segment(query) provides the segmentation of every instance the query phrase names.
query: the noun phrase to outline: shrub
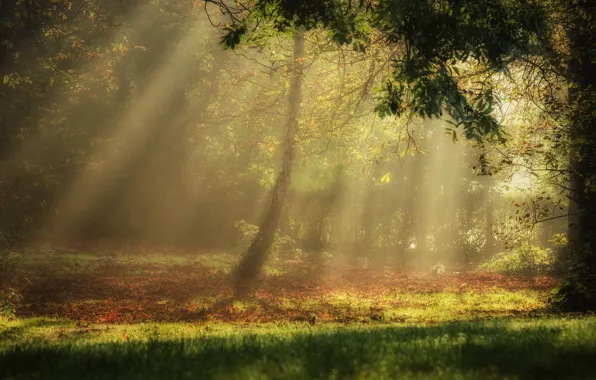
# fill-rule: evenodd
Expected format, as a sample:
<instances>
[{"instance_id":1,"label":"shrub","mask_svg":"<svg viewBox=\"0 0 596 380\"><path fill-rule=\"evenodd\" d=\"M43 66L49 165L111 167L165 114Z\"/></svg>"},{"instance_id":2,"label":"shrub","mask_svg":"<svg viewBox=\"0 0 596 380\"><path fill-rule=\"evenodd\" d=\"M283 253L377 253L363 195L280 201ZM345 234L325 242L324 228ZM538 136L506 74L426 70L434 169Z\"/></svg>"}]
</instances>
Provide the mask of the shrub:
<instances>
[{"instance_id":1,"label":"shrub","mask_svg":"<svg viewBox=\"0 0 596 380\"><path fill-rule=\"evenodd\" d=\"M495 272L517 274L532 275L549 273L553 270L555 262L555 257L551 249L545 249L527 244L523 244L520 246L509 250L496 255L488 262L480 266L479 269Z\"/></svg>"},{"instance_id":2,"label":"shrub","mask_svg":"<svg viewBox=\"0 0 596 380\"><path fill-rule=\"evenodd\" d=\"M283 236L278 232L276 232L273 238L273 242L271 248L271 256L275 258L279 257L280 253L289 254L294 258L299 257L302 252L297 246L296 242L290 236ZM244 252L250 245L259 231L259 227L251 224L243 220L235 222L235 226L240 233L241 237L237 249L240 252Z\"/></svg>"},{"instance_id":3,"label":"shrub","mask_svg":"<svg viewBox=\"0 0 596 380\"><path fill-rule=\"evenodd\" d=\"M247 249L256 236L259 230L258 226L250 224L244 220L235 221L234 225L239 232L240 233L240 237L237 248L238 251L243 251Z\"/></svg>"},{"instance_id":4,"label":"shrub","mask_svg":"<svg viewBox=\"0 0 596 380\"><path fill-rule=\"evenodd\" d=\"M16 305L15 303L18 297L18 295L15 290L11 289L5 291L0 290L0 317L11 318L15 316L16 309Z\"/></svg>"}]
</instances>

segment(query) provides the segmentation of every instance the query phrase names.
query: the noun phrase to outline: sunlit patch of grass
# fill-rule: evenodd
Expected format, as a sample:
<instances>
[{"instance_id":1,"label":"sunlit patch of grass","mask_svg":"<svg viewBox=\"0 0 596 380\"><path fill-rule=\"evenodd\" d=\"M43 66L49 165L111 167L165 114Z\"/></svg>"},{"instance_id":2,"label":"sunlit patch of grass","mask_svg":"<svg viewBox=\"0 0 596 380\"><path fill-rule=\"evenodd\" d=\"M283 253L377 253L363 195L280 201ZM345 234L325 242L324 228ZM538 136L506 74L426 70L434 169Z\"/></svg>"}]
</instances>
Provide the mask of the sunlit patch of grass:
<instances>
[{"instance_id":1,"label":"sunlit patch of grass","mask_svg":"<svg viewBox=\"0 0 596 380\"><path fill-rule=\"evenodd\" d=\"M103 302L103 300L91 299L88 299L80 301L80 303L84 304L88 304L91 305Z\"/></svg>"},{"instance_id":2,"label":"sunlit patch of grass","mask_svg":"<svg viewBox=\"0 0 596 380\"><path fill-rule=\"evenodd\" d=\"M376 316L388 321L405 321L415 323L435 323L449 321L474 319L480 317L515 315L543 309L546 305L546 300L543 294L535 291L517 292L512 292L501 290L496 290L490 293L463 292L459 293L431 293L427 294L407 293L396 293L391 296L377 297L357 293L339 292L333 292L320 297L311 297L303 299L291 299L285 296L275 300L261 300L265 303L269 302L282 311L290 311L303 314L310 312L316 312L322 315L329 313L339 320L348 317L362 320Z\"/></svg>"},{"instance_id":3,"label":"sunlit patch of grass","mask_svg":"<svg viewBox=\"0 0 596 380\"><path fill-rule=\"evenodd\" d=\"M250 307L252 306L249 302L243 301L233 301L232 306L236 311L240 311L241 312L246 310Z\"/></svg>"},{"instance_id":4,"label":"sunlit patch of grass","mask_svg":"<svg viewBox=\"0 0 596 380\"><path fill-rule=\"evenodd\" d=\"M505 319L483 322L446 323L430 326L420 326L388 324L331 324L310 326L304 323L246 325L215 323L184 323L121 325L94 325L79 328L72 322L39 318L0 322L0 378L80 379L91 374L97 379L196 378L219 378L234 379L257 378L328 378L473 379L498 378L585 379L593 377L593 359L596 355L596 317L573 319L551 317L536 319Z\"/></svg>"},{"instance_id":5,"label":"sunlit patch of grass","mask_svg":"<svg viewBox=\"0 0 596 380\"><path fill-rule=\"evenodd\" d=\"M213 270L220 270L225 273L229 273L238 262L239 256L228 253L220 252L211 252L209 253L204 253L199 255L194 258L193 263L194 265L207 268Z\"/></svg>"},{"instance_id":6,"label":"sunlit patch of grass","mask_svg":"<svg viewBox=\"0 0 596 380\"><path fill-rule=\"evenodd\" d=\"M199 255L170 251L147 251L143 254L128 254L124 251L95 254L55 249L50 253L38 252L27 257L30 267L38 276L17 272L24 292L29 291L16 307L18 316L44 315L65 317L99 322L196 320L262 322L303 320L314 314L318 323L387 322L422 323L426 324L507 316L533 314L545 307L547 291L539 287L533 290L531 282L472 273L460 276L431 277L426 273L402 273L393 271L353 270L338 267L336 271L315 277L301 276L304 265L279 267L275 260L266 268L261 286L254 296L237 304L232 303L231 277L222 274L229 273L237 263L239 255L214 252ZM86 272L77 272L62 266L74 262L85 263ZM66 260L58 259L63 253ZM97 299L104 296L105 302Z\"/></svg>"},{"instance_id":7,"label":"sunlit patch of grass","mask_svg":"<svg viewBox=\"0 0 596 380\"><path fill-rule=\"evenodd\" d=\"M546 305L546 299L542 293L532 291L518 292L512 292L501 290L488 293L467 292L453 293L446 292L426 294L406 293L399 293L393 298L384 299L376 305L385 309L386 316L390 320L421 322L438 322L458 320L465 320L480 317L511 315L543 309Z\"/></svg>"},{"instance_id":8,"label":"sunlit patch of grass","mask_svg":"<svg viewBox=\"0 0 596 380\"><path fill-rule=\"evenodd\" d=\"M162 298L161 300L157 301L157 304L162 305L171 304L172 302L172 300L167 298Z\"/></svg>"},{"instance_id":9,"label":"sunlit patch of grass","mask_svg":"<svg viewBox=\"0 0 596 380\"><path fill-rule=\"evenodd\" d=\"M263 272L265 276L274 277L278 277L283 275L287 273L287 270L282 269L278 267L268 266L263 267Z\"/></svg>"},{"instance_id":10,"label":"sunlit patch of grass","mask_svg":"<svg viewBox=\"0 0 596 380\"><path fill-rule=\"evenodd\" d=\"M32 271L38 271L42 268L45 273L52 272L64 274L77 274L94 271L98 258L90 254L83 253L63 252L54 250L52 251L39 251L23 253L15 252L11 256L15 263L18 270L27 272Z\"/></svg>"},{"instance_id":11,"label":"sunlit patch of grass","mask_svg":"<svg viewBox=\"0 0 596 380\"><path fill-rule=\"evenodd\" d=\"M117 256L117 262L122 265L135 265L139 266L146 265L155 265L171 267L172 266L188 266L192 265L192 260L190 256L161 253L148 253L150 254L136 255L126 255L124 254Z\"/></svg>"},{"instance_id":12,"label":"sunlit patch of grass","mask_svg":"<svg viewBox=\"0 0 596 380\"><path fill-rule=\"evenodd\" d=\"M197 306L202 307L209 307L217 303L222 301L224 298L223 296L205 296L201 295L193 298L193 299L190 303Z\"/></svg>"},{"instance_id":13,"label":"sunlit patch of grass","mask_svg":"<svg viewBox=\"0 0 596 380\"><path fill-rule=\"evenodd\" d=\"M227 273L235 266L238 260L238 256L227 253L217 252L206 253L198 255L181 254L176 252L167 252L154 251L140 252L123 250L119 251L88 253L65 248L48 248L34 250L26 249L26 253L11 252L11 258L16 264L18 269L27 272L41 272L46 273L50 272L62 275L73 274L91 274L97 271L107 269L116 270L124 274L135 275L157 271L162 272L167 271L175 267L183 267L192 268L197 266L215 270L221 270Z\"/></svg>"}]
</instances>

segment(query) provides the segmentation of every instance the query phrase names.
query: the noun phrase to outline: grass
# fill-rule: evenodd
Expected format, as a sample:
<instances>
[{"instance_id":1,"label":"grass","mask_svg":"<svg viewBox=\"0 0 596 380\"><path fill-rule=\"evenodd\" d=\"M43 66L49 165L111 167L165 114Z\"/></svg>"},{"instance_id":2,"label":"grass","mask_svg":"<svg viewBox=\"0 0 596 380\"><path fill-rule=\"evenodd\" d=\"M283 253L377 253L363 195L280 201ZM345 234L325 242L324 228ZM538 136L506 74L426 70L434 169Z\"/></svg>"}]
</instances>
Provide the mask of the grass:
<instances>
[{"instance_id":1,"label":"grass","mask_svg":"<svg viewBox=\"0 0 596 380\"><path fill-rule=\"evenodd\" d=\"M314 314L319 322L359 322L377 320L388 322L434 323L534 313L544 307L553 280L548 278L523 279L480 273L470 273L433 278L427 273L402 273L389 269L368 269L348 267L319 266L314 274L308 266L276 260L269 269L264 271L264 279L259 292L251 299L240 302L231 299L230 270L239 256L234 254L149 248L84 249L42 245L37 247L26 246L15 249L10 255L14 268L8 284L22 295L16 312L19 317L47 316L94 322L123 323L157 321L179 321L270 322L304 320Z\"/></svg>"},{"instance_id":2,"label":"grass","mask_svg":"<svg viewBox=\"0 0 596 380\"><path fill-rule=\"evenodd\" d=\"M4 322L0 331L0 379L79 379L83 378L104 379L312 379L320 378L353 379L515 379L519 378L562 379L594 379L593 360L596 355L596 317L577 319L555 318L529 319L506 319L488 322L470 322L444 323L431 326L393 325L340 325L330 324L313 327L302 324L271 324L242 326L227 324L190 324L96 325L89 328L78 328L71 322L39 318Z\"/></svg>"},{"instance_id":3,"label":"grass","mask_svg":"<svg viewBox=\"0 0 596 380\"><path fill-rule=\"evenodd\" d=\"M238 259L238 255L148 248L80 249L42 245L16 248L8 257L12 266L8 277L0 278L0 288L15 290L19 295L16 320L0 319L0 379L198 379L353 379L497 379L538 378L594 379L591 358L596 357L596 317L573 318L544 314L547 297L556 280L548 277L524 278L477 272L433 277L426 273L343 266L319 265L315 269L297 261L274 261L264 272L263 280L253 297L241 301L231 298L230 270Z\"/></svg>"}]
</instances>

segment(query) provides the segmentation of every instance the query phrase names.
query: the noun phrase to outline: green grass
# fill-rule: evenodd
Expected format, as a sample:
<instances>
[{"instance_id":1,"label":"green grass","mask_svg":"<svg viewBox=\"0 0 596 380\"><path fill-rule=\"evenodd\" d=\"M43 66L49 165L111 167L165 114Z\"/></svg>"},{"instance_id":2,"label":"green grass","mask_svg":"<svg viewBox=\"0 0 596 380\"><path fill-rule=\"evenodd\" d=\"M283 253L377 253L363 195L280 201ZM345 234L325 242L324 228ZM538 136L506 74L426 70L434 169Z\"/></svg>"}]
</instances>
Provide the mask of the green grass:
<instances>
[{"instance_id":1,"label":"green grass","mask_svg":"<svg viewBox=\"0 0 596 380\"><path fill-rule=\"evenodd\" d=\"M26 247L2 253L15 264L17 270L25 272L51 272L58 275L92 274L108 267L122 273L133 273L142 274L148 270L152 272L157 269L161 271L170 271L180 267L203 267L214 270L228 271L238 262L238 256L225 252L206 252L198 254L183 254L161 250L143 250L134 254L127 251L103 251L83 252L73 249L64 247L44 246L40 249L33 249Z\"/></svg>"},{"instance_id":2,"label":"green grass","mask_svg":"<svg viewBox=\"0 0 596 380\"><path fill-rule=\"evenodd\" d=\"M579 319L551 318L529 320L503 319L497 321L445 323L431 326L355 324L344 326L330 324L312 327L301 324L234 325L164 324L93 326L92 330L78 328L71 322L38 318L4 322L0 328L0 378L5 379L283 379L345 378L404 379L596 379L593 362L596 357L596 317ZM128 341L122 340L123 329L129 337Z\"/></svg>"},{"instance_id":3,"label":"green grass","mask_svg":"<svg viewBox=\"0 0 596 380\"><path fill-rule=\"evenodd\" d=\"M168 250L78 250L51 246L24 248L10 253L12 280L5 283L24 295L15 304L19 320L0 319L0 379L357 379L586 379L595 378L592 361L596 354L596 316L577 319L543 314L549 292L547 279L536 285L530 280L475 274L432 277L427 274L395 274L377 271L336 272L334 267L314 278L303 278L303 269L274 260L264 271L264 283L255 296L241 301L230 299L228 274L238 260L238 255L227 253L176 252ZM109 324L77 325L76 321L113 322ZM60 316L76 320L52 319L41 316ZM316 315L314 327L305 322ZM195 321L190 323L169 323L165 321Z\"/></svg>"},{"instance_id":4,"label":"green grass","mask_svg":"<svg viewBox=\"0 0 596 380\"><path fill-rule=\"evenodd\" d=\"M495 289L489 292L480 293L474 292L442 292L423 294L397 292L388 296L378 296L341 292L332 292L320 297L297 298L285 297L270 300L254 299L236 301L227 306L228 310L236 314L241 314L246 311L260 315L274 311L282 318L289 314L309 315L313 313L321 317L330 314L323 319L338 321L355 321L370 320L371 309L375 310L374 314L387 322L432 323L497 317L531 313L539 315L546 306L546 297L544 293L530 290L518 291L509 291L501 289ZM191 310L205 308L211 311L219 303L226 300L222 297L208 296L197 296L187 305Z\"/></svg>"}]
</instances>

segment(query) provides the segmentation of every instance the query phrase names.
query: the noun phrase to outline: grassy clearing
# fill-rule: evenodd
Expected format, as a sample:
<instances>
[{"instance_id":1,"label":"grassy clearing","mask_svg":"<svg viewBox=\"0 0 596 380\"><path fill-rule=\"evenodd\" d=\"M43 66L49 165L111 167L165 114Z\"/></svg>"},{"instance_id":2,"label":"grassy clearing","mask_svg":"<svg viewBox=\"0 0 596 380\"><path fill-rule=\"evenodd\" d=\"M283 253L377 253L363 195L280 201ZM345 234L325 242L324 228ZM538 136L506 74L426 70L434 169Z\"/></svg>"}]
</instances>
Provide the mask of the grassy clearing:
<instances>
[{"instance_id":1,"label":"grassy clearing","mask_svg":"<svg viewBox=\"0 0 596 380\"><path fill-rule=\"evenodd\" d=\"M596 356L596 316L577 319L547 316L543 312L550 290L557 282L550 277L517 278L479 272L464 273L435 277L423 272L400 272L390 268L367 268L325 264L314 267L299 261L285 262L278 260L266 268L260 288L251 298L240 301L231 297L230 272L239 256L232 254L125 248L91 250L26 246L12 251L10 277L0 278L0 285L19 293L15 320L0 320L0 379L144 379L211 378L238 379L385 378L389 379L590 378L592 369L589 357Z\"/></svg>"},{"instance_id":2,"label":"grassy clearing","mask_svg":"<svg viewBox=\"0 0 596 380\"><path fill-rule=\"evenodd\" d=\"M131 273L141 274L157 270L164 271L179 267L201 267L218 270L228 270L234 266L238 259L237 255L221 252L181 252L170 249L132 248L123 247L117 248L109 248L79 249L66 246L54 246L44 244L40 246L29 246L19 247L6 253L13 260L18 270L35 273L40 270L46 271L50 269L54 274L77 273L84 273L91 274L104 271L108 269Z\"/></svg>"},{"instance_id":3,"label":"grassy clearing","mask_svg":"<svg viewBox=\"0 0 596 380\"><path fill-rule=\"evenodd\" d=\"M134 250L126 247L85 249L40 245L20 247L10 253L13 267L4 285L17 290L21 297L17 306L17 317L47 316L98 323L128 323L156 321L208 321L252 323L301 321L315 317L318 323L388 322L429 323L534 314L544 308L548 294L555 281L551 278L513 278L485 273L465 273L434 277L426 273L396 271L389 268L373 269L346 266L318 265L315 269L307 263L275 261L265 271L260 290L250 299L239 302L231 298L230 271L239 256L233 254L141 248Z\"/></svg>"},{"instance_id":4,"label":"grassy clearing","mask_svg":"<svg viewBox=\"0 0 596 380\"><path fill-rule=\"evenodd\" d=\"M77 328L72 322L44 319L28 319L1 323L0 379L38 378L49 379L78 379L83 378L106 379L210 379L281 379L349 378L392 379L514 379L520 378L561 379L594 379L593 360L596 355L596 317L579 319L552 318L529 320L512 319L487 322L469 322L447 323L424 327L407 325L325 325L313 327L303 324L271 324L242 326L226 324L176 324L96 325L86 328Z\"/></svg>"}]
</instances>

